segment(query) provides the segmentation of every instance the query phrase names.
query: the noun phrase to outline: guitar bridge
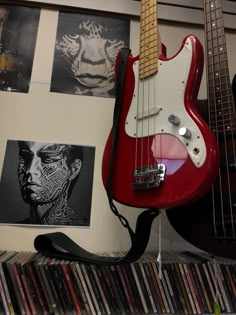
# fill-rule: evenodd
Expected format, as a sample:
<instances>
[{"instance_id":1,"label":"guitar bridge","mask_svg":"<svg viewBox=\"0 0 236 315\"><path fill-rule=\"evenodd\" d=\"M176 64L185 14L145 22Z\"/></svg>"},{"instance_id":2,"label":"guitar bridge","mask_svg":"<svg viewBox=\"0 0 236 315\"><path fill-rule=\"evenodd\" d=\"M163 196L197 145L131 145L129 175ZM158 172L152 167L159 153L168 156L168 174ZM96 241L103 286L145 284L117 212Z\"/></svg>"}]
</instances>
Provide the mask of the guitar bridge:
<instances>
[{"instance_id":1,"label":"guitar bridge","mask_svg":"<svg viewBox=\"0 0 236 315\"><path fill-rule=\"evenodd\" d=\"M133 173L133 177L132 188L135 190L148 189L158 187L160 186L160 184L164 179L166 168L164 164L158 164L154 166L149 166L135 169Z\"/></svg>"}]
</instances>

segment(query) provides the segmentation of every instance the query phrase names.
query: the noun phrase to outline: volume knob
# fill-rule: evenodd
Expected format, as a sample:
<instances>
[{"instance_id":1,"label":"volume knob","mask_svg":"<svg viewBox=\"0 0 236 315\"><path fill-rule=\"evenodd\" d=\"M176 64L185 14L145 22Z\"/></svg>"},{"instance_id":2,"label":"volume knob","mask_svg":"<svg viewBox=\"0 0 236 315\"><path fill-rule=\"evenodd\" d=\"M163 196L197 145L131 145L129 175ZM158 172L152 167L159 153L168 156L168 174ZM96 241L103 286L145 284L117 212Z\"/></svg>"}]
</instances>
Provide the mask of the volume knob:
<instances>
[{"instance_id":1,"label":"volume knob","mask_svg":"<svg viewBox=\"0 0 236 315\"><path fill-rule=\"evenodd\" d=\"M168 116L168 120L169 122L170 123L176 126L180 124L180 120L176 115L172 114Z\"/></svg>"},{"instance_id":2,"label":"volume knob","mask_svg":"<svg viewBox=\"0 0 236 315\"><path fill-rule=\"evenodd\" d=\"M191 130L185 127L183 127L179 129L179 135L187 139L188 139L190 138L192 134Z\"/></svg>"}]
</instances>

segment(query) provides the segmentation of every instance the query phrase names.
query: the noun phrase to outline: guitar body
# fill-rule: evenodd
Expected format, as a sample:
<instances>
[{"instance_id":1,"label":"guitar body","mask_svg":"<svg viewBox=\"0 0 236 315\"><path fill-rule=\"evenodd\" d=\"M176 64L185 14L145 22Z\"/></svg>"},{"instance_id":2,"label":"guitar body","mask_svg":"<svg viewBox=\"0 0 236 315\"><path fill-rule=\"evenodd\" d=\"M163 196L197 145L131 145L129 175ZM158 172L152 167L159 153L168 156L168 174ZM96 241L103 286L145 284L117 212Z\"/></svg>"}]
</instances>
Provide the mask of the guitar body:
<instances>
[{"instance_id":1,"label":"guitar body","mask_svg":"<svg viewBox=\"0 0 236 315\"><path fill-rule=\"evenodd\" d=\"M189 206L185 206L177 209L177 211L166 210L168 219L175 230L179 234L186 240L200 249L208 252L213 255L220 256L231 259L236 259L236 220L236 172L235 163L236 133L227 137L226 142L222 139L219 139L219 144L221 153L220 179L218 178L214 184L213 189L208 192L205 196ZM236 103L236 75L233 81L234 103ZM226 159L226 153L229 158L229 169L227 170L225 161Z\"/></svg>"},{"instance_id":2,"label":"guitar body","mask_svg":"<svg viewBox=\"0 0 236 315\"><path fill-rule=\"evenodd\" d=\"M195 103L201 81L203 66L203 53L201 43L192 35L185 38L179 51L173 57L168 59L162 55L158 58L159 68L157 73L146 79L142 80L138 79L138 70L139 56L134 58L130 56L127 65L124 91L119 126L117 133L112 173L112 195L116 201L129 206L141 208L172 208L191 202L199 198L209 190L217 174L219 161L217 146L215 138L205 122L197 112L195 108ZM109 134L104 151L102 165L102 175L104 186L106 187L110 158L112 133Z\"/></svg>"}]
</instances>

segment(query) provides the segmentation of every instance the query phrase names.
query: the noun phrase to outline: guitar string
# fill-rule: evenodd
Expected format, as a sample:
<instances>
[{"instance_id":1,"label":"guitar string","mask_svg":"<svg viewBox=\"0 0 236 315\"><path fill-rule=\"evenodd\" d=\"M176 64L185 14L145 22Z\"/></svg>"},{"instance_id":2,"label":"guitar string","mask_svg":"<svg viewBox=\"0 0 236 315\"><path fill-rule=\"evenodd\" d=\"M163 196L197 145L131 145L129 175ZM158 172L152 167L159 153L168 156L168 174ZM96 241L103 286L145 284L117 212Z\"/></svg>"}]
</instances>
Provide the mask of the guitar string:
<instances>
[{"instance_id":1,"label":"guitar string","mask_svg":"<svg viewBox=\"0 0 236 315\"><path fill-rule=\"evenodd\" d=\"M146 166L149 170L151 166L150 149L150 143L152 134L150 130L150 113L151 115L150 92L151 87L150 84L150 76L143 78L145 79L140 79L140 62L139 62L138 85L138 99L137 103L136 126L136 148L135 169L137 169L139 163L139 158L140 158L140 166L141 170L146 168ZM147 145L144 139L144 135L147 140ZM150 9L142 9L149 12ZM141 39L140 41L140 52L141 50ZM140 34L141 32L141 23L140 25ZM138 141L138 138L141 138L141 141ZM140 150L140 157L138 157L139 155L139 148ZM138 122L141 121L141 124ZM146 148L145 143L147 146ZM140 142L140 148L139 147ZM147 159L147 164L146 162Z\"/></svg>"},{"instance_id":2,"label":"guitar string","mask_svg":"<svg viewBox=\"0 0 236 315\"><path fill-rule=\"evenodd\" d=\"M140 80L139 78L139 83L140 83L142 87L141 94L142 92L141 99L142 99L141 104L141 111L142 115L141 120L141 139L140 156L140 166L142 171L144 165L143 164L143 157L144 159L143 153L144 155L143 148L144 140L143 136L144 136L143 132L144 128L144 99L145 83L145 79ZM141 16L142 22L140 19L140 54L141 52L141 33L142 25L141 25L143 22L143 17L145 17L145 9L146 8L142 7L142 17ZM141 7L143 4L143 2L141 0Z\"/></svg>"},{"instance_id":3,"label":"guitar string","mask_svg":"<svg viewBox=\"0 0 236 315\"><path fill-rule=\"evenodd\" d=\"M158 158L155 153L156 151L157 143L157 139L156 135L158 126L157 125L157 119L158 119L157 115L154 115L154 120L153 129L154 135L153 142L152 146L153 144L153 152L155 163L155 167L157 163L158 165L158 160L157 160ZM155 75L154 80L154 85L153 89L154 97L154 107L157 106L158 106L157 101L157 87L156 89L157 85L157 75Z\"/></svg>"},{"instance_id":4,"label":"guitar string","mask_svg":"<svg viewBox=\"0 0 236 315\"><path fill-rule=\"evenodd\" d=\"M218 85L219 89L220 97L218 95L220 102L217 109L217 104L216 93L217 85L215 65L218 65L218 72L220 68L219 57L219 53L217 50L217 56L215 52L216 47L219 48L219 42L217 36L217 44L214 48L214 37L213 32L218 32L217 28L213 31L213 19L215 20L215 24L217 24L216 15L218 9L216 1L212 1L214 2L214 10L209 9L211 19L210 20L211 39L212 61L212 76L214 91L214 96L215 118L216 129L218 144L220 143L220 135L222 128L219 121L219 113L224 121L223 112L222 85L220 78L222 78L218 75L219 82ZM219 169L218 179L218 183L220 195L220 218L217 214L217 208L216 210L217 201L215 204L215 197L218 195L216 191L214 191L214 205L215 219L219 220L218 226L222 227L223 237L226 237L225 219L224 214L224 200L222 192L222 170L221 165ZM215 222L216 226L215 228L216 236L219 232L217 229L217 222ZM225 133L223 127L223 141L225 144ZM213 184L213 190L215 187ZM222 159L221 162L222 164Z\"/></svg>"},{"instance_id":5,"label":"guitar string","mask_svg":"<svg viewBox=\"0 0 236 315\"><path fill-rule=\"evenodd\" d=\"M141 170L144 165L143 166L144 152L143 148L144 146L144 132L143 134L144 126L144 113L145 97L144 93L145 89L145 80L144 78L141 82L142 86L142 101L141 105L142 109L142 115L141 122L142 120L141 127L141 145L140 152L141 156L140 158Z\"/></svg>"},{"instance_id":6,"label":"guitar string","mask_svg":"<svg viewBox=\"0 0 236 315\"><path fill-rule=\"evenodd\" d=\"M158 25L158 6L157 4L156 11L156 19L157 23L156 25L157 27L156 32L156 37L157 53L159 54L157 57L157 64L159 61L160 57L162 54L162 46L161 37ZM158 152L157 151L158 140L159 138L160 144L159 146L160 150L158 157L156 154L156 162L157 166L159 162L161 164L163 163L163 159L162 146L163 145L162 140L162 135L160 134L158 138L154 136L155 138L155 143L154 152ZM154 108L156 105L157 109L159 105L157 102L158 98L157 92L158 93L157 89L156 88L158 83L157 82L157 75L155 75L154 86ZM154 135L155 135L156 135L158 128L160 129L157 122L158 116L160 114L158 114L154 116ZM160 69L160 65L158 65L157 70L157 74ZM161 231L160 233L160 238L161 238ZM159 269L159 274L160 272L160 270L161 266ZM160 243L161 243L161 239L160 239ZM159 248L159 252L160 254L160 250ZM161 228L161 223L160 226Z\"/></svg>"},{"instance_id":7,"label":"guitar string","mask_svg":"<svg viewBox=\"0 0 236 315\"><path fill-rule=\"evenodd\" d=\"M227 81L228 92L227 94L228 98L228 102L230 117L230 133L232 146L233 158L233 168L235 168L236 166L236 156L234 138L236 118L232 89L230 85L230 77L228 63L227 53L226 44L226 40L225 42L225 52L224 57L226 56L225 62L226 64L226 71L228 82ZM233 238L235 238L235 228L234 221L235 219L233 214L233 210L231 185L230 177L229 173L229 169L232 162L227 158L228 163L227 166L227 178L229 185L229 191L228 189L230 205L231 217L231 223L233 235ZM222 8L222 2L221 4L221 10ZM224 28L223 33L225 36L224 32Z\"/></svg>"},{"instance_id":8,"label":"guitar string","mask_svg":"<svg viewBox=\"0 0 236 315\"><path fill-rule=\"evenodd\" d=\"M226 108L228 109L228 113L232 114L230 109L230 105L232 108L232 94L230 85L230 81L228 67L227 51L226 46L226 42L224 28L223 14L222 7L222 2L220 1L219 7L221 16L222 26L222 36L223 42L221 47L221 44L218 52L219 70L221 72L219 53L223 53L224 67L226 83L227 102ZM228 190L227 188L228 194L229 203L230 215L231 223L232 237L235 238L235 232L234 225L233 212L231 194L231 186L229 170L229 159L227 147L227 137L226 132L228 131L224 128L223 127L224 133L224 146L226 158L226 170L227 182ZM233 144L234 146L232 127L231 115L230 117L230 123L229 127L231 138ZM226 127L226 119L223 111L222 109L223 122L223 126ZM224 110L224 103L223 94L222 97L222 107ZM222 86L223 85L221 81L221 88ZM219 36L218 38L218 43L219 41ZM222 91L224 89L221 89L221 93ZM222 78L220 75L220 79Z\"/></svg>"},{"instance_id":9,"label":"guitar string","mask_svg":"<svg viewBox=\"0 0 236 315\"><path fill-rule=\"evenodd\" d=\"M145 148L145 151L147 151L147 166L148 170L150 170L152 166L150 156L150 139L151 135L150 128L150 114L151 106L150 102L151 96L150 92L151 88L151 82L150 75L148 75L148 77L144 79L144 85L146 85L146 98L144 94L144 101L148 100L147 101L147 107L144 103L144 107L146 111L147 109L147 121L146 119L147 125L147 136L145 132L145 134L147 137L147 148ZM150 2L148 6L146 7L148 8L147 11L149 14L147 14L151 17L151 21L148 18L148 24L149 26L151 22L152 23L153 15L150 13L152 13L152 9L150 9L154 6L155 8L156 4L151 2ZM147 179L148 181L150 180L149 176L151 175L148 175Z\"/></svg>"},{"instance_id":10,"label":"guitar string","mask_svg":"<svg viewBox=\"0 0 236 315\"><path fill-rule=\"evenodd\" d=\"M210 13L210 7L209 2L205 1L204 3L204 7L205 15L204 14L205 20L205 32L206 32L205 36L206 46L206 51L208 63L208 71L206 71L206 75L208 86L207 84L208 94L208 121L209 125L213 128L214 127L212 121L211 112L211 108L212 106L210 100L210 66L211 68L210 59L210 55L212 50L211 45L212 47L212 40L211 43L210 43L208 35L208 26L210 22L208 21L207 23L207 14ZM215 200L215 191L214 186L213 184L211 188L212 196L212 212L213 226L215 237L217 233L216 221ZM219 143L218 134L218 130L216 126L215 134L217 143ZM216 118L215 120L215 124L217 124L216 106L213 107L214 114ZM212 33L210 37L212 39ZM215 89L214 91L214 96L215 94ZM211 32L211 27L210 30Z\"/></svg>"},{"instance_id":11,"label":"guitar string","mask_svg":"<svg viewBox=\"0 0 236 315\"><path fill-rule=\"evenodd\" d=\"M139 72L138 70L138 74L137 81L138 79L137 88L138 97L137 102L136 125L136 141L135 166L135 170L137 170L139 165L141 172L143 165L143 147L144 139L143 141L144 118L144 90L145 86L144 85L144 80L139 79ZM142 123L140 125L139 121L140 122ZM139 65L140 67L140 63L139 61Z\"/></svg>"},{"instance_id":12,"label":"guitar string","mask_svg":"<svg viewBox=\"0 0 236 315\"><path fill-rule=\"evenodd\" d=\"M228 68L228 61L226 57L225 61L225 65L227 88L227 97L228 113L230 113L230 118L229 125L230 131L231 141L233 146L234 162L234 166L235 164L235 156L234 143L233 134L232 115L232 111L231 111L233 107L232 93L230 85L229 73ZM228 153L226 141L225 142L225 149L227 156L227 161L226 166L227 170L226 175L227 173L228 193L230 212L231 223L232 235L234 239L235 237L235 231L233 213L232 197L231 199L232 193L231 189L230 172L230 156L228 156ZM225 50L226 48L226 42L225 44Z\"/></svg>"},{"instance_id":13,"label":"guitar string","mask_svg":"<svg viewBox=\"0 0 236 315\"><path fill-rule=\"evenodd\" d=\"M137 101L136 116L136 128L135 149L135 161L134 170L137 170L138 160L138 135L139 131L138 122L139 104L140 104L140 86L139 73L139 69L138 67L138 72L137 81L138 79L137 88L137 95L134 96L137 97ZM138 64L140 64L139 62L138 60Z\"/></svg>"},{"instance_id":14,"label":"guitar string","mask_svg":"<svg viewBox=\"0 0 236 315\"><path fill-rule=\"evenodd\" d=\"M219 99L218 97L216 101L216 76L218 75L219 84L220 88L220 103L221 109L218 113L220 113L221 121L218 121L218 115L216 115L216 125L217 139L221 130L222 133L222 123L223 121L223 142L225 154L225 162L227 182L227 187L229 202L230 214L231 224L232 236L235 237L234 228L232 208L231 195L231 189L230 185L228 155L227 149L226 134L226 127L224 111L224 106L223 89L223 85L221 73L222 71L220 59L220 53L223 53L225 57L226 49L226 42L220 43L219 36L217 36L217 45L218 50L217 53L216 60L214 60L214 54L213 54L212 65L213 70L215 65L217 61L218 69L218 73L217 72L212 71L213 75L212 77L214 84L214 99L215 111L217 112L217 102ZM215 2L215 9L210 11L211 16L213 19L213 13L216 17L217 10L220 15L215 21L215 25L214 25L211 19L211 24L210 29L213 33L212 28L215 26L215 31L218 35L220 30L222 31L221 39L224 39L224 27L223 22L222 7L220 2L218 8ZM221 215L221 225L223 229L223 236L227 237L226 233L225 224L227 221L225 210L225 203L222 191L222 178L221 169L220 167L218 177L220 193ZM214 37L212 33L211 39L212 39L211 45L213 53L217 49L214 46L213 39ZM224 65L224 71L228 70L227 69L227 60L223 59ZM213 205L214 203L213 211L216 211L214 199L215 197L215 193L213 190ZM222 22L222 25L218 27L217 22ZM227 101L228 106L229 104L229 93L227 93L228 96ZM216 213L213 214L214 220L216 217ZM215 224L215 233L217 233L217 229ZM225 51L223 50L225 46ZM214 184L213 189L214 191ZM219 144L219 138L218 141Z\"/></svg>"},{"instance_id":15,"label":"guitar string","mask_svg":"<svg viewBox=\"0 0 236 315\"><path fill-rule=\"evenodd\" d=\"M208 88L208 111L209 125L215 128L215 134L217 143L219 144L218 121L215 96L216 94L215 86L214 67L213 41L212 22L212 15L210 7L210 1L205 1L204 6L205 13L205 18L206 32L208 32L208 26L210 33L210 38L206 33L206 39L207 55L208 53L207 60L209 61L208 68L207 76ZM211 188L212 194L212 216L213 220L214 236L217 236L217 215L215 199L217 195L215 191L215 187L216 183L214 183ZM212 74L212 76L214 101L213 108L215 120L211 121L212 117L211 110L212 112L212 105L210 97L210 78ZM220 187L221 179L221 174L219 169L217 180ZM222 210L222 196L220 193L220 205ZM210 21L207 22L207 14L211 15L210 16ZM224 221L222 225L223 229L223 234L225 230L224 225ZM210 64L210 55L212 61Z\"/></svg>"},{"instance_id":16,"label":"guitar string","mask_svg":"<svg viewBox=\"0 0 236 315\"><path fill-rule=\"evenodd\" d=\"M218 140L220 137L220 132L222 135L222 125L220 125L220 123L219 119L223 120L223 141L224 145L226 143L225 134L224 114L223 105L222 88L221 75L221 71L219 59L219 44L218 31L217 24L219 20L216 19L217 11L219 12L220 6L217 9L217 3L218 2L214 1L214 7L215 9L211 11L211 26L212 34L211 39L212 37L212 46L213 56L212 63L214 87L214 102L216 110L216 125L217 133L219 137ZM223 229L223 236L226 237L225 218L224 214L225 210L225 206L224 201L222 190L223 190L222 185L222 170L220 166L219 171L219 181L220 199L221 225ZM214 68L216 64L218 67L218 81L219 79L218 86L220 87L219 92L220 96L219 101L220 99L220 103L217 108L217 97L216 93L217 82L216 78L217 72L215 68ZM214 47L214 43L213 39L214 37L213 32L215 31L217 34L216 40L217 39L216 47ZM212 15L214 14L215 15L215 25L216 25L215 29L216 30L212 30L213 26L212 19L214 18ZM226 157L227 152L225 149L225 159ZM217 55L215 52L216 48L217 50ZM221 21L222 19L220 15ZM220 139L219 142L217 143L220 143Z\"/></svg>"},{"instance_id":17,"label":"guitar string","mask_svg":"<svg viewBox=\"0 0 236 315\"><path fill-rule=\"evenodd\" d=\"M137 75L135 79L138 80L137 85L137 94L132 97L137 97L136 112L136 116L134 119L136 120L136 124L135 143L135 157L134 164L135 162L134 169L136 173L135 175L134 173L134 178L135 184L139 178L135 176L137 174L138 168L138 160L139 142L138 140L139 136L139 118L141 99L140 101L141 93L140 88L141 90L140 83L140 60L141 42L141 15L140 17L140 31L139 54L139 60L135 61L138 63L138 71ZM141 4L141 9L142 7L142 2ZM142 16L142 12L141 10L141 14Z\"/></svg>"},{"instance_id":18,"label":"guitar string","mask_svg":"<svg viewBox=\"0 0 236 315\"><path fill-rule=\"evenodd\" d=\"M148 81L146 82L147 88L147 104L148 110L147 127L147 166L149 170L151 166L150 155L150 118L149 120L150 114L150 78L149 76L146 80ZM146 147L145 150L146 152ZM149 179L149 176L148 177Z\"/></svg>"}]
</instances>

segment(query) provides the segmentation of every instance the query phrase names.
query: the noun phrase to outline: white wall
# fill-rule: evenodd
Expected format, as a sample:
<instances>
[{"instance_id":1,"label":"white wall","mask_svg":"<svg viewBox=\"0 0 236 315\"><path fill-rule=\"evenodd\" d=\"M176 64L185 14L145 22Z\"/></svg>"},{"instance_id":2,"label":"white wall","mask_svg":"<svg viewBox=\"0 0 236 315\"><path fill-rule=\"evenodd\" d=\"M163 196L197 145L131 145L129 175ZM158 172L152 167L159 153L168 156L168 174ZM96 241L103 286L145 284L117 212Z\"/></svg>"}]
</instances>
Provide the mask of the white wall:
<instances>
[{"instance_id":1,"label":"white wall","mask_svg":"<svg viewBox=\"0 0 236 315\"><path fill-rule=\"evenodd\" d=\"M82 246L89 250L98 252L124 250L129 248L129 238L119 221L111 212L109 208L105 191L102 184L101 175L101 163L104 147L112 122L114 99L74 95L64 95L49 92L57 21L57 12L43 9L41 15L30 90L28 94L1 92L0 113L0 171L2 167L7 139L29 139L41 141L52 141L96 146L96 153L91 218L91 225L89 229L73 228L31 228L8 226L0 226L0 249L33 250L33 239L39 234L59 230L65 233ZM162 41L166 44L168 51L168 57L177 52L184 37L189 34L194 34L203 42L204 34L202 29L176 26L164 23L159 25ZM163 211L162 218L162 249L184 248L195 249L177 235L167 221ZM235 56L236 46L236 34L227 33L228 51L229 62L231 75L236 71L236 60ZM131 21L131 47L134 55L138 53L138 21ZM118 204L118 209L128 218L132 226L140 211L126 207ZM154 222L149 247L157 249L159 239L158 230L159 218ZM206 81L203 77L199 97L206 98Z\"/></svg>"}]
</instances>

